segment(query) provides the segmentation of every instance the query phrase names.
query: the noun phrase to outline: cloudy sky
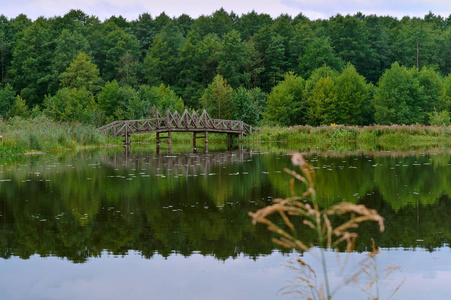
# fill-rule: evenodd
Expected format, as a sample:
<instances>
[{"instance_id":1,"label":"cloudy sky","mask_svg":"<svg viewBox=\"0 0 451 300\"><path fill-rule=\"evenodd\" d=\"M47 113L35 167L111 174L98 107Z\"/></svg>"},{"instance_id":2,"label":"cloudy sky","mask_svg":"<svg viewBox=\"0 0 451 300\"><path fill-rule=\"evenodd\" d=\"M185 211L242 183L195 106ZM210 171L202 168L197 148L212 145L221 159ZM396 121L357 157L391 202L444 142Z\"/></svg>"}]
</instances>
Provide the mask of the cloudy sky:
<instances>
[{"instance_id":1,"label":"cloudy sky","mask_svg":"<svg viewBox=\"0 0 451 300\"><path fill-rule=\"evenodd\" d=\"M23 13L33 20L40 16L50 17L63 15L71 9L80 9L87 14L96 16L103 20L113 15L121 15L130 21L136 19L140 14L147 12L156 17L163 12L172 17L185 13L196 19L200 15L208 15L222 7L228 11L232 11L240 15L254 10L259 13L269 13L273 18L283 13L295 16L301 12L312 20L320 18L326 19L338 13L343 14L353 14L360 11L365 14L388 15L400 18L407 15L421 17L431 11L435 14L447 17L451 14L451 1L447 0L230 0L226 1L222 0L64 0L0 0L0 13L10 18L15 18L18 14Z\"/></svg>"}]
</instances>

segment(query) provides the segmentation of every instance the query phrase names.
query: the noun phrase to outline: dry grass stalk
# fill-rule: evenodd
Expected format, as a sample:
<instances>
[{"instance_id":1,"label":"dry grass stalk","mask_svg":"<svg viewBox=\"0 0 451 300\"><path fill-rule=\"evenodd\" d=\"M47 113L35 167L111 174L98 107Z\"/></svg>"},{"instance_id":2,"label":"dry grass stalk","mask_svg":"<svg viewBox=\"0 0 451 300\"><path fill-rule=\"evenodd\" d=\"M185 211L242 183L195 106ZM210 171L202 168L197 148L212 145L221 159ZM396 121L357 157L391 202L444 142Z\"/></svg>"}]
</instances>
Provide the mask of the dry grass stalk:
<instances>
[{"instance_id":1,"label":"dry grass stalk","mask_svg":"<svg viewBox=\"0 0 451 300\"><path fill-rule=\"evenodd\" d=\"M270 230L281 235L277 243L281 245L287 245L298 244L300 241L294 236L296 229L290 219L292 216L304 218L303 224L312 229L320 233L319 240L319 246L327 248L337 248L341 243L346 242L346 248L348 252L354 250L354 243L357 236L356 232L350 231L358 227L360 223L368 221L374 221L378 223L380 231L384 231L384 220L375 210L366 208L364 205L360 205L344 202L338 204L324 211L320 210L315 200L314 180L315 176L313 167L307 163L300 152L292 155L292 163L300 168L302 175L292 170L285 171L306 185L307 189L302 195L302 197L292 197L285 199L273 199L274 204L268 206L255 212L249 212L254 224L259 223L266 224ZM290 233L268 219L270 216L277 213L281 216L286 226L290 229ZM337 215L349 215L349 219L344 223L334 227L332 225L329 216L335 216ZM304 245L300 250L307 251L312 245ZM299 201L310 197L311 203L304 203Z\"/></svg>"},{"instance_id":2,"label":"dry grass stalk","mask_svg":"<svg viewBox=\"0 0 451 300\"><path fill-rule=\"evenodd\" d=\"M358 236L354 230L362 223L372 221L377 223L381 232L384 231L384 221L377 211L364 206L345 202L340 203L322 211L316 203L315 180L314 168L304 159L301 153L294 153L291 159L293 165L298 166L302 174L292 170L286 169L284 170L294 178L290 181L290 189L293 196L286 199L274 199L273 204L254 212L249 213L254 224L258 223L266 224L268 229L278 234L279 238L272 238L275 243L287 248L308 251L314 244L307 245L296 236L296 228L290 218L302 218L302 224L317 233L317 244L320 248L324 277L324 287L318 287L316 274L312 268L302 260L298 259L299 268L291 261L289 267L300 272L301 276L296 278L301 281L301 285L294 284L284 289L284 294L296 294L304 299L331 299L336 290L332 293L330 292L323 249L336 249L344 243L348 253L354 250L355 242ZM345 281L346 284L357 281L357 277L363 273L371 274L369 270L376 270L374 280L370 281L371 285L367 287L371 289L378 281L379 277L374 261L377 252L373 243L373 250L361 264L362 269L357 272ZM295 196L294 190L295 180L302 182L306 189L300 197ZM280 215L287 229L282 228L269 219L276 214ZM348 217L342 224L332 224L330 216L346 216ZM374 260L370 264L368 260ZM387 269L391 271L395 269Z\"/></svg>"},{"instance_id":3,"label":"dry grass stalk","mask_svg":"<svg viewBox=\"0 0 451 300\"><path fill-rule=\"evenodd\" d=\"M366 293L369 299L379 299L380 297L379 290L380 292L380 284L389 281L392 272L396 271L400 271L400 267L391 265L385 268L381 274L379 274L376 257L380 252L376 247L373 239L372 242L372 252L368 253L366 259L360 262L361 270L369 279L368 283L363 287L359 288ZM396 293L403 284L405 280L405 277L393 290L387 299L391 299Z\"/></svg>"}]
</instances>

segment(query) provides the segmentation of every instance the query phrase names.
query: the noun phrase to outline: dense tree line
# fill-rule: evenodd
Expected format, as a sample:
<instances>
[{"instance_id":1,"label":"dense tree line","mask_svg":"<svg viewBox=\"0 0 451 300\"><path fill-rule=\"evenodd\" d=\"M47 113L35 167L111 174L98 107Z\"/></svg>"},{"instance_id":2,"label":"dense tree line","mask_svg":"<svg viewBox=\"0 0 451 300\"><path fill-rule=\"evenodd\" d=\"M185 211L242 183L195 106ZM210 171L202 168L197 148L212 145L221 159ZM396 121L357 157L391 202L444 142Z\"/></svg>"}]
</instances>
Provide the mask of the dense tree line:
<instances>
[{"instance_id":1,"label":"dense tree line","mask_svg":"<svg viewBox=\"0 0 451 300\"><path fill-rule=\"evenodd\" d=\"M310 20L301 14L295 17L284 15L275 18L252 11L241 16L220 9L210 15L194 19L187 15L171 18L163 13L154 18L146 12L131 22L115 16L102 21L79 10L71 10L67 15L50 18L41 17L33 21L23 14L11 19L0 15L0 115L5 118L45 113L60 121L80 121L99 125L112 120L149 117L156 110L207 109L213 117L240 119L253 124L261 122L286 125L307 124L314 125L334 123L347 125L382 124L441 124L450 122L451 98L451 32L450 19L430 13L423 18L396 18L362 14L333 16L326 20Z\"/></svg>"}]
</instances>

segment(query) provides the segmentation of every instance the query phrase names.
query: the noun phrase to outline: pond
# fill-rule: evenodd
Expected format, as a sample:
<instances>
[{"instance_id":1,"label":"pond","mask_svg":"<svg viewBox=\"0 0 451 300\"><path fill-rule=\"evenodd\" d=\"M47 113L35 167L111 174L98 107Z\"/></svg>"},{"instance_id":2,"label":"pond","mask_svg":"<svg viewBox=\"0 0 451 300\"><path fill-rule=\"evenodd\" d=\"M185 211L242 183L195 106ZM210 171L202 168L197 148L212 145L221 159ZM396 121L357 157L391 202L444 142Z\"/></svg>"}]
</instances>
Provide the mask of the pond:
<instances>
[{"instance_id":1,"label":"pond","mask_svg":"<svg viewBox=\"0 0 451 300\"><path fill-rule=\"evenodd\" d=\"M253 226L248 213L272 203L273 198L290 196L289 176L283 168L294 169L290 161L290 151L280 150L243 149L211 151L206 153L156 151L149 146L124 151L112 148L96 151L19 157L16 161L0 162L0 290L2 299L126 299L268 299L291 298L278 291L289 284L298 274L286 266L288 260L298 257L296 253L277 247L271 240L272 234L262 225ZM326 151L305 153L306 158L316 169L316 187L319 205L324 208L342 201L363 204L378 211L385 219L386 230L381 234L374 223L360 227L355 252L350 255L325 251L332 287L340 287L335 298L368 298L355 283L343 287L343 281L371 249L371 237L382 250L376 261L382 277L383 269L392 265L398 267L380 287L381 298L387 298L395 287L404 282L394 297L398 299L449 299L451 295L449 280L451 276L451 155L448 151L388 152L335 152ZM302 256L316 271L321 269L316 250ZM305 232L305 243L312 243L312 234ZM342 269L337 262L347 260L346 269ZM367 282L361 280L358 285L365 286Z\"/></svg>"}]
</instances>

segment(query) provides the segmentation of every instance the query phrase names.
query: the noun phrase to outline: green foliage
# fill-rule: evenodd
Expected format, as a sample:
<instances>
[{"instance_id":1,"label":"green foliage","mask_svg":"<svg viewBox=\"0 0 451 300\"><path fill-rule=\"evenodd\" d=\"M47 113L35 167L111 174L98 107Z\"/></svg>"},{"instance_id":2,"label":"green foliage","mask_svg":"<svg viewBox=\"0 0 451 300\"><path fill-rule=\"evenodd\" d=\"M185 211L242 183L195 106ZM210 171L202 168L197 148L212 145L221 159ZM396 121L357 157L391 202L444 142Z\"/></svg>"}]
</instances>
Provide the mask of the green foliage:
<instances>
[{"instance_id":1,"label":"green foliage","mask_svg":"<svg viewBox=\"0 0 451 300\"><path fill-rule=\"evenodd\" d=\"M210 35L202 39L197 31L192 30L188 34L180 53L180 59L179 61L181 70L178 79L178 88L182 90L181 94L187 106L197 109L200 108L201 103L199 101L207 85L211 83L216 73L218 62L218 55L221 46L218 40Z\"/></svg>"},{"instance_id":2,"label":"green foliage","mask_svg":"<svg viewBox=\"0 0 451 300\"><path fill-rule=\"evenodd\" d=\"M424 67L418 72L414 73L417 77L420 84L423 89L424 97L424 101L421 108L422 112L426 114L425 119L425 123L427 123L427 114L432 113L434 109L441 110L446 109L445 98L446 93L444 84L442 80L434 69L426 67Z\"/></svg>"},{"instance_id":3,"label":"green foliage","mask_svg":"<svg viewBox=\"0 0 451 300\"><path fill-rule=\"evenodd\" d=\"M451 117L449 112L444 110L438 112L435 109L433 113L429 113L429 124L435 126L444 126L451 125Z\"/></svg>"},{"instance_id":4,"label":"green foliage","mask_svg":"<svg viewBox=\"0 0 451 300\"><path fill-rule=\"evenodd\" d=\"M246 46L242 40L238 31L234 30L227 34L223 37L219 54L219 64L217 69L218 73L222 75L227 81L231 86L232 88L236 88L241 85L246 85L249 81L249 76L245 72L247 63Z\"/></svg>"},{"instance_id":5,"label":"green foliage","mask_svg":"<svg viewBox=\"0 0 451 300\"><path fill-rule=\"evenodd\" d=\"M334 123L348 125L361 125L369 123L368 117L371 113L370 109L371 93L371 87L366 82L364 77L358 74L354 66L348 63L345 69L340 74L329 67L325 66L315 70L306 82L305 95L307 102L307 108L308 112L307 117L308 124L315 125L329 124Z\"/></svg>"},{"instance_id":6,"label":"green foliage","mask_svg":"<svg viewBox=\"0 0 451 300\"><path fill-rule=\"evenodd\" d=\"M265 53L265 68L267 79L271 84L271 86L274 86L280 81L284 78L286 67L286 63L284 59L286 50L284 43L285 39L279 35L271 36L271 40L267 49Z\"/></svg>"},{"instance_id":7,"label":"green foliage","mask_svg":"<svg viewBox=\"0 0 451 300\"><path fill-rule=\"evenodd\" d=\"M89 44L86 38L80 33L76 31L71 31L67 29L63 29L60 35L55 42L56 45L54 55L52 61L52 70L55 74L49 90L52 95L55 90L57 90L61 80L61 76L64 71L66 71L69 66L74 60L79 59L77 55L81 52L85 53L89 51Z\"/></svg>"},{"instance_id":8,"label":"green foliage","mask_svg":"<svg viewBox=\"0 0 451 300\"><path fill-rule=\"evenodd\" d=\"M432 25L417 18L404 18L397 27L393 31L394 37L393 39L396 46L392 49L394 57L402 65L408 68L416 67L416 68L420 69L424 66L428 66L437 65L437 60L440 56L433 53L439 54L439 49L442 45L442 41L439 37L439 30Z\"/></svg>"},{"instance_id":9,"label":"green foliage","mask_svg":"<svg viewBox=\"0 0 451 300\"><path fill-rule=\"evenodd\" d=\"M313 71L325 65L333 69L338 71L342 69L344 65L344 63L342 59L338 57L330 43L329 39L326 37L319 37L313 39L306 48L304 54L299 57L299 67L298 65L299 74L305 78L310 77Z\"/></svg>"},{"instance_id":10,"label":"green foliage","mask_svg":"<svg viewBox=\"0 0 451 300\"><path fill-rule=\"evenodd\" d=\"M383 23L386 19L378 17L374 15L369 15L364 20L364 27L368 37L368 42L370 47L373 51L372 61L368 62L370 66L365 76L367 80L374 84L377 82L385 70L389 68L392 62L391 58L392 54L392 47L390 44L390 28Z\"/></svg>"},{"instance_id":11,"label":"green foliage","mask_svg":"<svg viewBox=\"0 0 451 300\"><path fill-rule=\"evenodd\" d=\"M24 153L30 151L51 151L67 149L73 149L86 146L98 146L108 143L108 138L93 127L79 123L55 122L42 115L35 118L25 119L17 115L6 123L0 123L0 129L4 137L7 137L1 145L6 149L0 149L0 156L8 149L14 154Z\"/></svg>"},{"instance_id":12,"label":"green foliage","mask_svg":"<svg viewBox=\"0 0 451 300\"><path fill-rule=\"evenodd\" d=\"M158 34L156 36L150 49L145 58L144 63L143 72L148 84L153 85L158 85L161 83L172 85L176 82L176 77L178 73L177 64L179 57L179 50L183 47L184 38L182 33L175 23L170 23Z\"/></svg>"},{"instance_id":13,"label":"green foliage","mask_svg":"<svg viewBox=\"0 0 451 300\"><path fill-rule=\"evenodd\" d=\"M372 69L367 66L378 60L374 50L370 48L370 45L366 31L363 23L356 17L348 15L344 17L340 15L336 15L330 19L329 25L326 30L328 30L328 34L331 40L331 44L338 55L344 62L349 62L355 67L359 74L361 74L365 77L368 77L368 72Z\"/></svg>"},{"instance_id":14,"label":"green foliage","mask_svg":"<svg viewBox=\"0 0 451 300\"><path fill-rule=\"evenodd\" d=\"M232 119L233 113L233 89L222 76L218 74L213 80L213 81L207 88L202 96L201 100L203 108L207 110L209 114L212 118L227 119Z\"/></svg>"},{"instance_id":15,"label":"green foliage","mask_svg":"<svg viewBox=\"0 0 451 300\"><path fill-rule=\"evenodd\" d=\"M148 13L144 13L139 15L137 20L132 21L130 30L138 40L139 46L141 53L145 53L150 47L152 43L152 41L156 34L156 30L154 22L151 15Z\"/></svg>"},{"instance_id":16,"label":"green foliage","mask_svg":"<svg viewBox=\"0 0 451 300\"><path fill-rule=\"evenodd\" d=\"M53 97L46 96L44 103L45 113L53 119L59 121L79 121L89 123L91 114L95 107L95 101L92 93L83 87L79 89L66 87L57 91L57 92Z\"/></svg>"},{"instance_id":17,"label":"green foliage","mask_svg":"<svg viewBox=\"0 0 451 300\"><path fill-rule=\"evenodd\" d=\"M304 84L304 79L295 75L296 74L290 72L285 75L284 81L281 81L271 92L268 97L266 109L264 113L264 120L269 123L287 126L305 123L305 119L307 115L305 108L305 101L303 96Z\"/></svg>"},{"instance_id":18,"label":"green foliage","mask_svg":"<svg viewBox=\"0 0 451 300\"><path fill-rule=\"evenodd\" d=\"M384 73L379 82L377 91L374 97L375 119L380 124L412 124L418 122L422 122L424 118L422 111L422 106L424 102L424 97L423 90L418 80L405 67L401 67L398 63L394 63L391 68Z\"/></svg>"},{"instance_id":19,"label":"green foliage","mask_svg":"<svg viewBox=\"0 0 451 300\"><path fill-rule=\"evenodd\" d=\"M29 116L29 112L28 107L25 100L20 96L17 96L14 104L11 108L8 114L10 118L15 117L20 117L25 118Z\"/></svg>"},{"instance_id":20,"label":"green foliage","mask_svg":"<svg viewBox=\"0 0 451 300\"><path fill-rule=\"evenodd\" d=\"M368 86L364 77L358 74L354 66L348 64L337 79L336 83L337 85L337 99L335 107L334 106L335 119L334 123L348 125L362 125L366 122L364 118L366 114L365 110L370 102L370 91Z\"/></svg>"},{"instance_id":21,"label":"green foliage","mask_svg":"<svg viewBox=\"0 0 451 300\"><path fill-rule=\"evenodd\" d=\"M22 14L10 20L0 15L0 80L3 86L10 82L15 95L20 95L30 107L41 105L46 97L55 95L60 88L85 88L96 96L106 82L116 80L120 87L131 87L136 90L144 83L150 86L169 86L191 109L200 109L203 104L201 100L207 87L212 84L217 74L221 74L233 89L243 87L247 89L259 88L271 96L270 112L288 110L280 117L265 118L268 122L276 123L283 119L283 124L319 124L328 120L343 124L400 123L429 123L429 116L434 110L451 112L451 80L448 75L451 71L451 29L444 18L430 14L422 18L394 18L360 14L342 16L338 15L319 21L312 21L301 14L294 18L285 14L273 19L269 15L252 12L240 16L220 9L210 15L193 19L185 14L173 19L163 13L154 18L147 12L130 22L121 16L114 16L102 21L79 10L72 10L62 17L40 18L32 21ZM329 76L335 84L337 96L329 116L319 117L318 108L309 108L308 100L313 90L319 98L316 83ZM303 97L289 100L282 95L278 84L284 80L286 72L295 72L306 81ZM149 110L148 104L137 96L133 101L133 108L121 106L105 110L104 102L95 115L113 118L142 115L141 110ZM408 70L409 75L400 73L399 82L391 84L382 77L388 77L396 60L399 67ZM306 117L307 111L317 111L315 116ZM379 84L377 88L366 85L366 81ZM282 105L290 103L290 108L274 106L278 102ZM276 94L283 98L276 101Z\"/></svg>"},{"instance_id":22,"label":"green foliage","mask_svg":"<svg viewBox=\"0 0 451 300\"><path fill-rule=\"evenodd\" d=\"M108 83L99 95L99 105L103 110L108 109L112 109L112 115L105 122L109 122L113 120L130 119L139 119L152 117L156 109L163 113L167 110L176 111L184 111L185 107L182 99L172 90L170 88L163 85L151 87L143 84L137 91L130 86L120 87L116 81L111 83Z\"/></svg>"},{"instance_id":23,"label":"green foliage","mask_svg":"<svg viewBox=\"0 0 451 300\"><path fill-rule=\"evenodd\" d=\"M110 81L114 79L120 79L117 75L119 71L124 72L124 63L123 59L126 53L129 57L128 61L134 61L134 58L138 56L139 46L135 36L130 35L121 29L117 27L116 29L107 34L105 38L105 45L106 49L105 58L105 66L102 73L103 79L106 81Z\"/></svg>"},{"instance_id":24,"label":"green foliage","mask_svg":"<svg viewBox=\"0 0 451 300\"><path fill-rule=\"evenodd\" d=\"M329 77L335 82L337 79L339 75L338 71L335 70L328 66L323 66L313 71L311 76L306 80L305 85L305 97L308 98L315 87L318 81L322 78Z\"/></svg>"},{"instance_id":25,"label":"green foliage","mask_svg":"<svg viewBox=\"0 0 451 300\"><path fill-rule=\"evenodd\" d=\"M6 83L5 87L1 88L0 91L0 115L4 118L8 117L8 113L9 111L13 106L16 100L15 93L11 85Z\"/></svg>"},{"instance_id":26,"label":"green foliage","mask_svg":"<svg viewBox=\"0 0 451 300\"><path fill-rule=\"evenodd\" d=\"M100 89L101 80L97 66L93 64L91 58L87 54L83 52L79 52L75 59L72 61L65 71L61 75L61 86L64 87L79 89L85 89L88 91L95 93Z\"/></svg>"},{"instance_id":27,"label":"green foliage","mask_svg":"<svg viewBox=\"0 0 451 300\"><path fill-rule=\"evenodd\" d=\"M250 90L247 90L252 104L255 106L261 117L262 113L265 111L266 107L267 99L266 100L267 96L260 88L254 88Z\"/></svg>"},{"instance_id":28,"label":"green foliage","mask_svg":"<svg viewBox=\"0 0 451 300\"><path fill-rule=\"evenodd\" d=\"M256 47L256 44L254 38L246 42L246 49L248 60L247 59L246 73L248 74L249 82L249 86L254 88L260 86L260 76L265 70L263 61L261 53L259 53Z\"/></svg>"},{"instance_id":29,"label":"green foliage","mask_svg":"<svg viewBox=\"0 0 451 300\"><path fill-rule=\"evenodd\" d=\"M185 108L183 100L172 90L168 86L162 85L152 87L149 92L146 96L150 104L155 103L155 108L159 110L162 113L169 109L170 111L174 111L183 112Z\"/></svg>"},{"instance_id":30,"label":"green foliage","mask_svg":"<svg viewBox=\"0 0 451 300\"><path fill-rule=\"evenodd\" d=\"M126 51L119 61L119 65L117 69L117 74L116 78L119 80L120 84L124 86L128 86L137 87L139 83L138 80L138 76L140 69L140 65L137 57L133 55L130 51Z\"/></svg>"},{"instance_id":31,"label":"green foliage","mask_svg":"<svg viewBox=\"0 0 451 300\"><path fill-rule=\"evenodd\" d=\"M253 101L251 92L242 87L241 87L234 91L233 96L233 119L243 121L248 124L253 125L257 125L259 121L261 112L259 108L257 103Z\"/></svg>"},{"instance_id":32,"label":"green foliage","mask_svg":"<svg viewBox=\"0 0 451 300\"><path fill-rule=\"evenodd\" d=\"M27 27L23 33L23 37L18 41L14 51L12 65L10 71L13 77L13 83L14 87L27 102L32 105L41 103L48 88L48 83L51 81L53 72L51 72L51 62L54 40L53 42L48 23L41 19L37 19L31 26Z\"/></svg>"},{"instance_id":33,"label":"green foliage","mask_svg":"<svg viewBox=\"0 0 451 300\"><path fill-rule=\"evenodd\" d=\"M444 126L441 122L440 127L434 126L410 125L399 125L345 126L341 125L312 127L308 125L303 126L301 125L291 127L269 126L258 127L262 133L250 135L245 140L261 142L281 142L288 143L297 149L308 152L314 150L321 149L325 151L331 150L348 152L346 151L361 149L365 149L369 151L380 151L380 149L392 149L409 151L413 148L428 149L436 147L442 149L445 145L449 145L449 137L451 130L450 126Z\"/></svg>"},{"instance_id":34,"label":"green foliage","mask_svg":"<svg viewBox=\"0 0 451 300\"><path fill-rule=\"evenodd\" d=\"M114 101L116 104L113 114L112 114L115 120L118 120L129 119L129 117L126 113L127 110L130 102L137 97L137 93L136 90L129 86L124 86L126 87L120 87L115 91L116 93L112 95L115 97Z\"/></svg>"},{"instance_id":35,"label":"green foliage","mask_svg":"<svg viewBox=\"0 0 451 300\"><path fill-rule=\"evenodd\" d=\"M158 103L158 99L155 95L155 87L151 87L147 85L141 85L137 91L139 96L140 100L147 104L147 110L149 110L153 107L157 107Z\"/></svg>"},{"instance_id":36,"label":"green foliage","mask_svg":"<svg viewBox=\"0 0 451 300\"><path fill-rule=\"evenodd\" d=\"M329 77L323 77L318 81L307 99L308 105L308 112L307 116L309 124L314 125L324 125L332 123L335 123L338 117L336 113L338 104L337 101L337 87L333 79Z\"/></svg>"},{"instance_id":37,"label":"green foliage","mask_svg":"<svg viewBox=\"0 0 451 300\"><path fill-rule=\"evenodd\" d=\"M242 15L239 19L236 25L237 30L239 31L241 35L244 40L248 40L258 32L263 27L272 23L272 18L267 14L258 14L254 11Z\"/></svg>"},{"instance_id":38,"label":"green foliage","mask_svg":"<svg viewBox=\"0 0 451 300\"><path fill-rule=\"evenodd\" d=\"M203 37L209 34L216 34L219 38L223 36L232 30L234 26L234 21L237 15L230 14L221 8L209 16L201 16L193 22L191 28L199 32L201 35Z\"/></svg>"},{"instance_id":39,"label":"green foliage","mask_svg":"<svg viewBox=\"0 0 451 300\"><path fill-rule=\"evenodd\" d=\"M113 116L115 111L119 106L120 108L120 102L119 93L120 87L116 80L111 81L113 82L107 82L103 88L102 89L98 96L98 103L100 108L105 112L107 116Z\"/></svg>"},{"instance_id":40,"label":"green foliage","mask_svg":"<svg viewBox=\"0 0 451 300\"><path fill-rule=\"evenodd\" d=\"M7 71L10 67L12 58L14 33L13 30L12 22L7 19L3 14L0 17L0 83L4 83L7 78Z\"/></svg>"}]
</instances>

